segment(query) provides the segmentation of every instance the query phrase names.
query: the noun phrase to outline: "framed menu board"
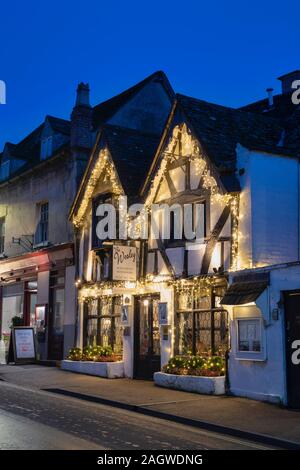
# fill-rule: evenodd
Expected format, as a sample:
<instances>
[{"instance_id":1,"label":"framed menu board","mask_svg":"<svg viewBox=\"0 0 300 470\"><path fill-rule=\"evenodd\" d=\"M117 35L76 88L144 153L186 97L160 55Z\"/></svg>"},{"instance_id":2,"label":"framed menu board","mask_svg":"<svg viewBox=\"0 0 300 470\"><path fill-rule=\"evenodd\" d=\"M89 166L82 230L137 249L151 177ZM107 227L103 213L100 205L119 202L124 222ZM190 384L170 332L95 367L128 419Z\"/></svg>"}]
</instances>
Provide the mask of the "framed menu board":
<instances>
[{"instance_id":1,"label":"framed menu board","mask_svg":"<svg viewBox=\"0 0 300 470\"><path fill-rule=\"evenodd\" d=\"M25 326L20 327L13 327L11 333L9 353L8 362L23 363L36 361L36 354L35 335L33 327Z\"/></svg>"}]
</instances>

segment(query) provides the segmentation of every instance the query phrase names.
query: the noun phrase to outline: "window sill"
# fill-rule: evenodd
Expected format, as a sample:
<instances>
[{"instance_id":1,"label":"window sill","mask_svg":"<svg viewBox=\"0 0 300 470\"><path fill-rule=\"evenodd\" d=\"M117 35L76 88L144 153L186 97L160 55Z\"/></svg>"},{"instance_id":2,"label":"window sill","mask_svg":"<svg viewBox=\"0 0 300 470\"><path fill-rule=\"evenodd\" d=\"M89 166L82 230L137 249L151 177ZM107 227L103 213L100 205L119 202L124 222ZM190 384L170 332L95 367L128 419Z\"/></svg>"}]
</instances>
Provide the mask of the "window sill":
<instances>
[{"instance_id":1,"label":"window sill","mask_svg":"<svg viewBox=\"0 0 300 470\"><path fill-rule=\"evenodd\" d=\"M50 244L50 242L49 241L45 241L43 242L39 242L41 243L34 244L32 248L35 249L37 249L49 246Z\"/></svg>"},{"instance_id":2,"label":"window sill","mask_svg":"<svg viewBox=\"0 0 300 470\"><path fill-rule=\"evenodd\" d=\"M242 361L261 362L266 362L267 360L266 354L264 353L246 353L242 355L239 352L238 355L237 355L233 358L238 361Z\"/></svg>"}]
</instances>

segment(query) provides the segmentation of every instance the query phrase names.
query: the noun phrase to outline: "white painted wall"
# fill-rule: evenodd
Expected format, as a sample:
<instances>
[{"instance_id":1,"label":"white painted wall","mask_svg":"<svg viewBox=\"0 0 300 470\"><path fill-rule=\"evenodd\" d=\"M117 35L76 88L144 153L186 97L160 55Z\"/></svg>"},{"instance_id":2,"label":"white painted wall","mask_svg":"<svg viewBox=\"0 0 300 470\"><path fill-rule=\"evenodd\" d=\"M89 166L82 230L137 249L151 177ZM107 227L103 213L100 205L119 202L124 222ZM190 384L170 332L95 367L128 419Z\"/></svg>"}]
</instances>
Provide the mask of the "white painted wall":
<instances>
[{"instance_id":1,"label":"white painted wall","mask_svg":"<svg viewBox=\"0 0 300 470\"><path fill-rule=\"evenodd\" d=\"M239 246L239 268L243 269L299 260L298 248L299 236L299 213L298 160L284 156L267 154L248 150L238 144L237 151L237 168L245 172L239 177L242 190L240 201Z\"/></svg>"}]
</instances>

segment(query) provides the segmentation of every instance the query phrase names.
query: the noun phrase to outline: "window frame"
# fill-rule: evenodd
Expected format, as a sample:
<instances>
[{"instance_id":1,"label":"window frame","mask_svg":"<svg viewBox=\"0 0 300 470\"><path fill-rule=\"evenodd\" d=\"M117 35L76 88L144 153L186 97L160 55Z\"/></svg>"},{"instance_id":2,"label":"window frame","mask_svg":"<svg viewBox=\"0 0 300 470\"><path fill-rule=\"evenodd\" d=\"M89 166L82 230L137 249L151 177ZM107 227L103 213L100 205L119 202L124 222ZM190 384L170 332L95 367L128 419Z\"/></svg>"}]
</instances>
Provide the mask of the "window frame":
<instances>
[{"instance_id":1,"label":"window frame","mask_svg":"<svg viewBox=\"0 0 300 470\"><path fill-rule=\"evenodd\" d=\"M96 341L97 345L102 345L103 342L101 338L101 320L107 318L111 319L110 335L109 346L111 346L114 352L116 343L116 330L117 326L115 320L117 318L121 319L121 310L119 314L115 314L115 307L117 299L120 303L120 307L122 304L122 296L117 295L111 297L111 307L112 309L111 314L102 314L102 307L101 303L103 299L100 298L92 300L97 301L97 314L89 314L89 307L88 303L85 304L86 312L85 316L84 335L84 346L88 346L88 324L89 320L96 319L97 321L97 326ZM120 352L116 352L116 354L122 354L123 350L123 339L122 341L122 348ZM119 326L120 330L122 329L121 323ZM121 330L119 334L122 334Z\"/></svg>"},{"instance_id":2,"label":"window frame","mask_svg":"<svg viewBox=\"0 0 300 470\"><path fill-rule=\"evenodd\" d=\"M107 192L105 193L99 194L92 198L92 233L91 246L92 250L97 250L101 248L103 248L103 244L105 241L109 242L112 240L108 239L104 240L104 241L99 239L96 234L96 228L98 223L100 219L100 216L96 216L96 211L99 204L114 204L113 198L113 194L111 192Z\"/></svg>"},{"instance_id":3,"label":"window frame","mask_svg":"<svg viewBox=\"0 0 300 470\"><path fill-rule=\"evenodd\" d=\"M229 350L229 311L217 305L216 298L221 297L211 291L207 296L210 300L210 308L195 308L194 295L191 289L192 301L192 308L179 309L178 300L178 294L176 294L175 327L176 334L175 337L175 354L182 355L188 355L184 353L180 353L179 348L179 344L180 340L179 335L179 327L180 315L185 314L191 315L192 323L192 335L191 354L194 355L201 354L196 351L197 341L197 332L208 328L202 328L197 324L197 316L209 313L211 322L208 329L210 332L210 346L209 350L214 354L216 354L215 346L216 332L222 330L221 326L219 327L215 327L215 314L222 313L226 315L225 324L226 322L224 344L227 343L226 350Z\"/></svg>"},{"instance_id":4,"label":"window frame","mask_svg":"<svg viewBox=\"0 0 300 470\"><path fill-rule=\"evenodd\" d=\"M245 316L247 317L236 316L234 320L235 332L235 357L237 360L264 361L266 360L266 334L264 326L263 317L257 316ZM261 346L260 351L243 351L239 349L239 323L247 321L259 321L260 329L260 344Z\"/></svg>"},{"instance_id":5,"label":"window frame","mask_svg":"<svg viewBox=\"0 0 300 470\"><path fill-rule=\"evenodd\" d=\"M45 245L45 244L49 243L49 201L43 201L36 204L38 212L37 228L36 230L34 242L35 246ZM47 206L46 210L42 210L46 206ZM46 217L43 216L46 214ZM46 237L43 236L46 235Z\"/></svg>"}]
</instances>

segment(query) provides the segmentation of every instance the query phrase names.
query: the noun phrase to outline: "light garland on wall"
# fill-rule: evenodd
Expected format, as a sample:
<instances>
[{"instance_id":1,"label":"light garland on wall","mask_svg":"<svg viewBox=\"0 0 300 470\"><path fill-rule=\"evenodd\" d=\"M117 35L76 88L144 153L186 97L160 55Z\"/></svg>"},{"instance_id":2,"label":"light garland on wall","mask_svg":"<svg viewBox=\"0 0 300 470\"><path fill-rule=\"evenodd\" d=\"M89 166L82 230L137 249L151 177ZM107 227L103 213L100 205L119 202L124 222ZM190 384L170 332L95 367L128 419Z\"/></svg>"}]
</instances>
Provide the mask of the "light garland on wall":
<instances>
[{"instance_id":1,"label":"light garland on wall","mask_svg":"<svg viewBox=\"0 0 300 470\"><path fill-rule=\"evenodd\" d=\"M224 277L220 277L215 275L200 276L196 276L189 278L179 279L175 279L168 275L160 275L156 276L149 274L145 279L133 282L134 281L103 281L88 285L83 284L79 289L79 300L84 301L88 301L92 299L104 298L113 294L117 295L121 295L122 292L118 293L116 289L125 290L131 289L135 295L149 293L146 289L150 287L160 289L161 287L166 288L174 288L175 292L178 293L191 292L199 294L204 297L210 294L212 289L223 288L227 286L227 281Z\"/></svg>"},{"instance_id":2,"label":"light garland on wall","mask_svg":"<svg viewBox=\"0 0 300 470\"><path fill-rule=\"evenodd\" d=\"M92 171L84 191L84 195L77 212L76 216L73 217L73 223L77 228L82 224L84 216L92 198L96 186L99 182L99 178L104 173L111 183L112 188L112 192L118 197L123 193L122 187L119 181L112 159L107 149L105 148L100 151L97 161Z\"/></svg>"},{"instance_id":3,"label":"light garland on wall","mask_svg":"<svg viewBox=\"0 0 300 470\"><path fill-rule=\"evenodd\" d=\"M181 141L181 153L183 157L191 158L195 166L195 173L202 178L204 188L210 191L211 202L221 204L224 208L227 204L231 207L232 223L231 258L230 270L235 271L238 266L238 241L239 195L223 194L219 188L217 182L210 169L197 140L192 135L185 124L174 128L172 137L163 153L163 157L156 175L153 180L145 203L147 212L151 213L151 205L154 201L157 189L168 168L168 164L174 157L174 153L180 137ZM80 298L96 298L103 295L103 290L108 292L114 289L128 289L132 288L141 291L150 285L168 282L168 285L173 285L176 290L189 289L192 282L192 288L203 291L215 285L215 278L208 276L196 278L192 281L188 279L188 284L172 279L162 276L147 275L146 279L137 281L133 287L122 281L105 281L95 283L91 286L79 286ZM104 181L110 181L113 193L117 202L122 194L124 194L111 157L107 149L102 149L87 184L82 201L73 222L77 228L81 225L95 189L101 175L104 174ZM135 238L141 235L143 220L141 214L134 218L125 214L127 223Z\"/></svg>"}]
</instances>

